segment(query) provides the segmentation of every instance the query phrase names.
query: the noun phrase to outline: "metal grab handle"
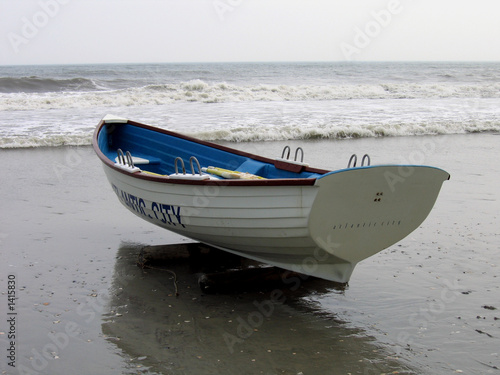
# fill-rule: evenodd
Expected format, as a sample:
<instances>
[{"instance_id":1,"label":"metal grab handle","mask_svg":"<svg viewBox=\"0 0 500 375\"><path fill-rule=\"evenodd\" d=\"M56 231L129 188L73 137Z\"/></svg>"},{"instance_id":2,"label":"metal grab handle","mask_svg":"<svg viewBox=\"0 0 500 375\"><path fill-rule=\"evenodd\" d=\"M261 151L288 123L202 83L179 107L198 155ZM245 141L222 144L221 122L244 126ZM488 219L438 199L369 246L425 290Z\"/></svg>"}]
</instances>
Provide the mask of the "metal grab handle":
<instances>
[{"instance_id":1,"label":"metal grab handle","mask_svg":"<svg viewBox=\"0 0 500 375\"><path fill-rule=\"evenodd\" d=\"M129 167L134 168L134 165L132 156L130 152L128 151L126 151L127 165L128 163Z\"/></svg>"},{"instance_id":2,"label":"metal grab handle","mask_svg":"<svg viewBox=\"0 0 500 375\"><path fill-rule=\"evenodd\" d=\"M296 151L295 152L295 156L294 161L297 161L298 152L301 151L301 163L303 162L304 156L304 152L302 148L301 147L297 147Z\"/></svg>"},{"instance_id":3,"label":"metal grab handle","mask_svg":"<svg viewBox=\"0 0 500 375\"><path fill-rule=\"evenodd\" d=\"M128 166L132 168L136 167L134 165L133 158L130 152L128 151L124 154L122 150L123 149L117 149L117 163L126 166Z\"/></svg>"},{"instance_id":4,"label":"metal grab handle","mask_svg":"<svg viewBox=\"0 0 500 375\"><path fill-rule=\"evenodd\" d=\"M290 156L290 146L286 145L283 150L282 153L281 158L284 159L285 151L289 150L288 151L286 159L288 160Z\"/></svg>"},{"instance_id":5,"label":"metal grab handle","mask_svg":"<svg viewBox=\"0 0 500 375\"><path fill-rule=\"evenodd\" d=\"M352 155L349 160L348 164L348 168L351 168L351 163L354 159L354 161L352 168L353 167L356 167L357 161L357 156L356 154L352 154Z\"/></svg>"},{"instance_id":6,"label":"metal grab handle","mask_svg":"<svg viewBox=\"0 0 500 375\"><path fill-rule=\"evenodd\" d=\"M201 167L199 162L197 158L195 156L191 156L190 159L190 163L192 174L195 175L194 164L193 166L193 161L195 162L198 168L198 174L201 175L202 175L201 171Z\"/></svg>"},{"instance_id":7,"label":"metal grab handle","mask_svg":"<svg viewBox=\"0 0 500 375\"><path fill-rule=\"evenodd\" d=\"M283 149L281 157L281 159L285 159L285 152L286 154L286 160L289 160L290 158L290 152L291 150L290 146L286 145ZM301 147L297 147L295 151L294 161L297 162L299 150L301 154L301 158L300 162L303 163L304 157L304 151Z\"/></svg>"},{"instance_id":8,"label":"metal grab handle","mask_svg":"<svg viewBox=\"0 0 500 375\"><path fill-rule=\"evenodd\" d=\"M182 171L184 175L186 174L185 165L183 159L180 157L176 157L174 164L175 174L178 174L178 169L177 162L180 161L182 167Z\"/></svg>"},{"instance_id":9,"label":"metal grab handle","mask_svg":"<svg viewBox=\"0 0 500 375\"><path fill-rule=\"evenodd\" d=\"M351 163L353 163L352 167L356 167L357 163L357 155L353 153L349 160L348 164L348 168L351 168ZM370 166L371 162L370 158L368 154L365 154L362 158L361 165L362 167L365 166L365 159L366 161L366 166Z\"/></svg>"},{"instance_id":10,"label":"metal grab handle","mask_svg":"<svg viewBox=\"0 0 500 375\"><path fill-rule=\"evenodd\" d=\"M117 162L120 164L125 165L125 156L122 150L121 149L117 149L117 154L118 158Z\"/></svg>"}]
</instances>

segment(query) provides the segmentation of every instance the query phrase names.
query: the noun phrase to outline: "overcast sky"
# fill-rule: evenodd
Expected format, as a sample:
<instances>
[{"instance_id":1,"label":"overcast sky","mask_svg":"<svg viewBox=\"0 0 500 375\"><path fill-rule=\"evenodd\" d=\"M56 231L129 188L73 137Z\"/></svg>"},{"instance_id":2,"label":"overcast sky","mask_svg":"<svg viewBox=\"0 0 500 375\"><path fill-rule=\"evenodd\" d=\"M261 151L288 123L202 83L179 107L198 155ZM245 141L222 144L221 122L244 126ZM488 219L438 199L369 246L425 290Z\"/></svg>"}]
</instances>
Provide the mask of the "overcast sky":
<instances>
[{"instance_id":1,"label":"overcast sky","mask_svg":"<svg viewBox=\"0 0 500 375\"><path fill-rule=\"evenodd\" d=\"M500 61L500 0L236 0L0 0L0 64L41 64L143 62L293 61L343 61L347 60L368 61L417 60Z\"/></svg>"}]
</instances>

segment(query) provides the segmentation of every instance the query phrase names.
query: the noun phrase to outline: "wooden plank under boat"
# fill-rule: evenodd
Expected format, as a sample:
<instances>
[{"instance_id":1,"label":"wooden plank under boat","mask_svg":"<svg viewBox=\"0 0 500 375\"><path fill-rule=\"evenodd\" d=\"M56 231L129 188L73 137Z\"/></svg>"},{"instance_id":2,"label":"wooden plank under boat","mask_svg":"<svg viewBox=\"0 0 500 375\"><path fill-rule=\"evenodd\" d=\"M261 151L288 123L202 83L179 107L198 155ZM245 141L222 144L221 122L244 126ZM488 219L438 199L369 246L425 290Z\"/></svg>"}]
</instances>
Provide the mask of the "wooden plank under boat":
<instances>
[{"instance_id":1,"label":"wooden plank under boat","mask_svg":"<svg viewBox=\"0 0 500 375\"><path fill-rule=\"evenodd\" d=\"M331 171L310 167L300 161L283 158L272 159L244 152L163 129L108 115L101 120L93 135L93 148L103 163L105 173L120 202L135 215L158 226L225 251L289 270L341 283L348 281L357 263L396 243L418 228L431 211L444 181L451 177L444 170L429 166L405 165L367 165Z\"/></svg>"}]
</instances>

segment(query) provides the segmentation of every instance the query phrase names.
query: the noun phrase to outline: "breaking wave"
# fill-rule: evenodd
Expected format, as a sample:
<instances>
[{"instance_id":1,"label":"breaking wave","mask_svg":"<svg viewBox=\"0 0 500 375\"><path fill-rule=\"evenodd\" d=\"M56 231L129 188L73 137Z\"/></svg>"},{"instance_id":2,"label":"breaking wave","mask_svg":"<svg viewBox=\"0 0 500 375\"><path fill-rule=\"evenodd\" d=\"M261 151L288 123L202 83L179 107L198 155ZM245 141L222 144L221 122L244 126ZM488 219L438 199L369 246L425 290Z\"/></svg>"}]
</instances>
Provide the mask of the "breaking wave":
<instances>
[{"instance_id":1,"label":"breaking wave","mask_svg":"<svg viewBox=\"0 0 500 375\"><path fill-rule=\"evenodd\" d=\"M298 125L290 126L243 126L231 128L212 128L200 131L184 132L186 134L207 141L248 142L269 141L331 139L368 138L403 136L442 135L480 133L500 133L500 122L481 122L457 123L440 121L433 123L397 124L348 125L302 126ZM70 131L66 134L48 134L28 136L10 136L0 138L0 149L19 148L74 146L87 146L91 144L92 130L76 134Z\"/></svg>"},{"instance_id":2,"label":"breaking wave","mask_svg":"<svg viewBox=\"0 0 500 375\"><path fill-rule=\"evenodd\" d=\"M500 123L465 124L443 123L436 123L432 124L392 125L385 124L356 126L356 125L333 126L317 127L267 127L261 126L251 127L245 127L230 129L222 129L190 133L189 135L208 141L246 142L265 141L300 140L369 138L399 136L438 135L482 133L493 133L500 132Z\"/></svg>"},{"instance_id":3,"label":"breaking wave","mask_svg":"<svg viewBox=\"0 0 500 375\"><path fill-rule=\"evenodd\" d=\"M21 136L1 137L0 140L0 149L34 148L43 147L79 146L90 146L92 134L83 135L61 134L59 135L25 137Z\"/></svg>"},{"instance_id":4,"label":"breaking wave","mask_svg":"<svg viewBox=\"0 0 500 375\"><path fill-rule=\"evenodd\" d=\"M405 83L316 85L293 85L259 84L249 86L229 84L224 82L210 83L198 79L174 84L156 84L139 87L114 90L104 90L91 80L79 78L65 80L43 79L36 77L26 78L0 78L0 111L8 111L71 108L89 108L98 106L117 107L157 105L164 105L176 102L218 103L264 101L312 101L362 99L400 99L445 98L500 98L500 83L457 84Z\"/></svg>"}]
</instances>

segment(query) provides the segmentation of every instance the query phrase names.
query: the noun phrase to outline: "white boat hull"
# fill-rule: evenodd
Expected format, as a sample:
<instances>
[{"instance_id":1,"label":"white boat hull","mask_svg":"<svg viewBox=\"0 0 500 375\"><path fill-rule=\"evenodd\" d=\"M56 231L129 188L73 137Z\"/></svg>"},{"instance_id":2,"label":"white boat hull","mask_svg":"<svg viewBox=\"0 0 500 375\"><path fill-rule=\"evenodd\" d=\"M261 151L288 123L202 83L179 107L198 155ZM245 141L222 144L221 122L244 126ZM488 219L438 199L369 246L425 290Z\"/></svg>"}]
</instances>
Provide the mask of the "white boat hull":
<instances>
[{"instance_id":1,"label":"white boat hull","mask_svg":"<svg viewBox=\"0 0 500 375\"><path fill-rule=\"evenodd\" d=\"M104 168L108 179L122 204L137 216L163 228L193 239L227 251L283 268L341 283L348 281L355 266L358 262L396 243L418 227L431 211L442 184L450 176L445 171L430 167L379 166L341 170L327 174L317 179L313 186L250 186L170 184L138 178L105 164Z\"/></svg>"}]
</instances>

